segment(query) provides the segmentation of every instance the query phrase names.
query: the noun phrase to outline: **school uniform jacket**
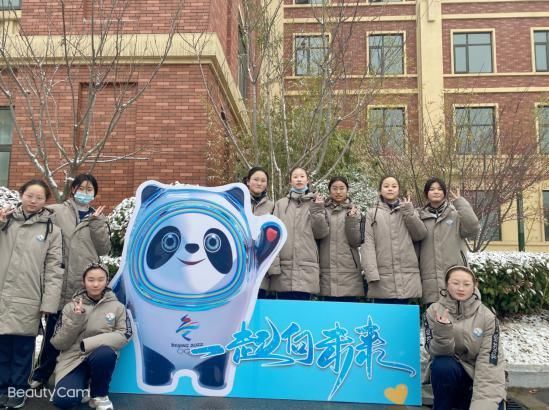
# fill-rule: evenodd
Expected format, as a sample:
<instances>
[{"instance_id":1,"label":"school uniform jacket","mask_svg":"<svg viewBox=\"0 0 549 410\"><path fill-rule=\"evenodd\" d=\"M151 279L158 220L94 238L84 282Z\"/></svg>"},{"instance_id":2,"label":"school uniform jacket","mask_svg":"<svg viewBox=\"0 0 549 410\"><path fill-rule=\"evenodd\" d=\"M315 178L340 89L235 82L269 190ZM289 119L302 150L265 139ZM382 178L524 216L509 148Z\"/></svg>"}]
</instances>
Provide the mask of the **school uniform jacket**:
<instances>
[{"instance_id":1,"label":"school uniform jacket","mask_svg":"<svg viewBox=\"0 0 549 410\"><path fill-rule=\"evenodd\" d=\"M55 224L61 229L63 238L63 261L65 272L61 298L58 309L60 311L66 303L70 302L72 295L82 286L82 273L91 262L97 262L102 255L107 255L111 247L108 225L105 216L96 217L91 214L80 221L77 206L72 198L63 203L50 206L55 213Z\"/></svg>"},{"instance_id":2,"label":"school uniform jacket","mask_svg":"<svg viewBox=\"0 0 549 410\"><path fill-rule=\"evenodd\" d=\"M445 274L448 268L455 265L467 266L467 251L466 238L473 238L479 233L479 221L472 208L465 198L461 197L448 205L441 215L437 218L429 211L427 206L419 211L419 216L427 228L427 234L420 244L420 255L419 259L423 293L422 300L424 304L436 302L440 296L439 291L445 288Z\"/></svg>"},{"instance_id":3,"label":"school uniform jacket","mask_svg":"<svg viewBox=\"0 0 549 410\"><path fill-rule=\"evenodd\" d=\"M283 222L287 230L287 240L269 270L269 274L271 278L271 290L278 291L296 291L316 294L320 293L319 278L319 258L316 240L326 237L329 233L329 229L324 204L313 202L313 193L305 194L290 192L287 196L276 202L273 214Z\"/></svg>"},{"instance_id":4,"label":"school uniform jacket","mask_svg":"<svg viewBox=\"0 0 549 410\"><path fill-rule=\"evenodd\" d=\"M349 216L348 213L354 206L348 198L343 204L338 204L329 198L325 204L326 211L329 224L329 235L320 240L320 295L337 297L348 296L364 296L364 286L358 249L361 244L361 237L360 226L361 216L358 212L356 216Z\"/></svg>"},{"instance_id":5,"label":"school uniform jacket","mask_svg":"<svg viewBox=\"0 0 549 410\"><path fill-rule=\"evenodd\" d=\"M61 266L61 231L53 224L52 217L53 213L46 208L26 220L20 205L14 213L9 216L6 222L0 222L0 335L10 334L14 335L37 336L41 316L41 312L56 314L60 296L63 278L63 270Z\"/></svg>"},{"instance_id":6,"label":"school uniform jacket","mask_svg":"<svg viewBox=\"0 0 549 410\"><path fill-rule=\"evenodd\" d=\"M414 247L414 242L422 240L426 234L425 226L418 216L411 203L404 203L392 209L384 201L379 201L377 206L368 210L365 223L365 242L361 249L361 254L368 286L368 298L404 299L421 297L421 281L417 257Z\"/></svg>"},{"instance_id":7,"label":"school uniform jacket","mask_svg":"<svg viewBox=\"0 0 549 410\"><path fill-rule=\"evenodd\" d=\"M124 306L117 299L113 292L108 287L102 298L96 302L87 296L85 289L76 292L73 300L65 305L57 322L51 344L61 352L57 360L55 371L55 384L74 369L96 349L101 346L107 346L117 351L127 343L132 334L132 328ZM84 312L79 315L74 312L75 302L82 296Z\"/></svg>"},{"instance_id":8,"label":"school uniform jacket","mask_svg":"<svg viewBox=\"0 0 549 410\"><path fill-rule=\"evenodd\" d=\"M500 333L498 319L491 310L481 303L479 291L476 289L472 297L466 301L460 302L452 299L444 289L439 301L431 305L426 312L425 329L425 347L432 358L438 356L452 356L456 358L473 381L473 394L470 409L475 410L496 410L500 402L506 398L505 377L505 361L500 341ZM436 320L437 314L442 315L446 308L449 312L450 324L443 324ZM425 380L429 380L430 367L429 363Z\"/></svg>"}]
</instances>

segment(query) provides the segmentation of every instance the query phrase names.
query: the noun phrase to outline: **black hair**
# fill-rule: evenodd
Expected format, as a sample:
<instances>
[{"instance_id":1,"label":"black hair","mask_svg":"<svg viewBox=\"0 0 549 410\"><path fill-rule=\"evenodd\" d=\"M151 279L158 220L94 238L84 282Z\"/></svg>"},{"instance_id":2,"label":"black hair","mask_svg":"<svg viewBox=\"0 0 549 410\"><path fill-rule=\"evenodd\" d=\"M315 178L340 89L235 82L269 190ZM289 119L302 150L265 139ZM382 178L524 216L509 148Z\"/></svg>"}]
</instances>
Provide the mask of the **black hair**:
<instances>
[{"instance_id":1,"label":"black hair","mask_svg":"<svg viewBox=\"0 0 549 410\"><path fill-rule=\"evenodd\" d=\"M31 186L37 185L43 188L45 192L46 200L50 199L51 193L50 189L48 186L43 180L37 179L31 179L24 184L19 188L19 192L22 196L23 195L27 189Z\"/></svg>"},{"instance_id":2,"label":"black hair","mask_svg":"<svg viewBox=\"0 0 549 410\"><path fill-rule=\"evenodd\" d=\"M389 178L392 178L396 180L399 187L399 192L401 189L401 184L399 180L396 176L392 175L385 175L380 179L378 189L380 192L384 181Z\"/></svg>"},{"instance_id":3,"label":"black hair","mask_svg":"<svg viewBox=\"0 0 549 410\"><path fill-rule=\"evenodd\" d=\"M344 183L347 189L349 189L349 185L347 180L345 177L341 176L335 176L331 178L328 184L328 190L330 190L331 186L336 182L340 182Z\"/></svg>"},{"instance_id":4,"label":"black hair","mask_svg":"<svg viewBox=\"0 0 549 410\"><path fill-rule=\"evenodd\" d=\"M289 179L291 180L292 175L295 170L300 169L304 171L306 175L306 176L309 180L309 175L307 170L304 168L300 166L295 166L290 170L289 175Z\"/></svg>"},{"instance_id":5,"label":"black hair","mask_svg":"<svg viewBox=\"0 0 549 410\"><path fill-rule=\"evenodd\" d=\"M96 269L100 269L104 271L108 281L109 277L109 272L108 267L104 264L100 262L93 262L86 266L86 267L82 275L82 279L85 280L87 273L92 270Z\"/></svg>"},{"instance_id":6,"label":"black hair","mask_svg":"<svg viewBox=\"0 0 549 410\"><path fill-rule=\"evenodd\" d=\"M247 176L243 179L244 183L247 183L256 172L262 172L266 175L267 179L268 182L269 180L269 175L267 171L262 167L258 166L254 166L256 167L253 167L249 170Z\"/></svg>"},{"instance_id":7,"label":"black hair","mask_svg":"<svg viewBox=\"0 0 549 410\"><path fill-rule=\"evenodd\" d=\"M472 276L473 281L476 283L477 279L475 274L469 267L460 265L454 265L449 268L446 272L445 277L445 283L447 284L452 273L459 270L464 271L468 273Z\"/></svg>"},{"instance_id":8,"label":"black hair","mask_svg":"<svg viewBox=\"0 0 549 410\"><path fill-rule=\"evenodd\" d=\"M91 183L94 189L94 196L97 196L98 192L98 184L96 179L93 175L89 174L81 174L77 176L76 176L71 185L71 193L73 193L81 186L83 182L88 181Z\"/></svg>"},{"instance_id":9,"label":"black hair","mask_svg":"<svg viewBox=\"0 0 549 410\"><path fill-rule=\"evenodd\" d=\"M434 183L438 183L440 186L443 192L445 197L447 196L447 187L444 181L441 179L437 177L430 177L426 182L424 188L424 194L426 198L431 187Z\"/></svg>"}]
</instances>

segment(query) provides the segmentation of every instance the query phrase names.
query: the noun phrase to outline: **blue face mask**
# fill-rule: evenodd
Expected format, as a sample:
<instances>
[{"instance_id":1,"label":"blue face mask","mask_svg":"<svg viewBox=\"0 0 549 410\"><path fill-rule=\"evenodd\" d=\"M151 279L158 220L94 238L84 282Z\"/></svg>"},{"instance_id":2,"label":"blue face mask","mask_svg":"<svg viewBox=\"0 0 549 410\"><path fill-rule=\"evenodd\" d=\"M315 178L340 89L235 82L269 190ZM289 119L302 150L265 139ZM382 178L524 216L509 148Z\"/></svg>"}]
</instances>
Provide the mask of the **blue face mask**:
<instances>
[{"instance_id":1,"label":"blue face mask","mask_svg":"<svg viewBox=\"0 0 549 410\"><path fill-rule=\"evenodd\" d=\"M303 187L305 188L300 189L294 188L296 187L291 187L290 191L297 193L304 193L308 190L308 186Z\"/></svg>"},{"instance_id":2,"label":"blue face mask","mask_svg":"<svg viewBox=\"0 0 549 410\"><path fill-rule=\"evenodd\" d=\"M74 195L74 199L79 203L85 205L89 204L94 198L94 195L90 194L83 193L78 191Z\"/></svg>"}]
</instances>

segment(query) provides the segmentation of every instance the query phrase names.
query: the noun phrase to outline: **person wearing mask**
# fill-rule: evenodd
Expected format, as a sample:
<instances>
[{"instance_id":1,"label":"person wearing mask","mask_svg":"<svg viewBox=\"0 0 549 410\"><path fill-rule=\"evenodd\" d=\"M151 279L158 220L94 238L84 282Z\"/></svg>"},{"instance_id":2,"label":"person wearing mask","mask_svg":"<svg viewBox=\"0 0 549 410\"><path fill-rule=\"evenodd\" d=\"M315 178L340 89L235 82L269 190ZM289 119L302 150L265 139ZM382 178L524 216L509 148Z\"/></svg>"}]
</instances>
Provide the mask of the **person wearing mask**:
<instances>
[{"instance_id":1,"label":"person wearing mask","mask_svg":"<svg viewBox=\"0 0 549 410\"><path fill-rule=\"evenodd\" d=\"M81 273L89 263L99 260L100 256L107 255L111 246L108 227L106 218L103 214L105 206L100 206L95 209L89 205L95 198L99 191L97 180L92 174L79 174L71 184L71 198L61 204L52 205L51 209L55 212L55 224L61 229L63 238L63 250L64 278L60 302L57 311L53 314L48 315L41 351L32 377L31 388L37 388L47 383L54 370L59 352L51 345L50 341L60 312L64 305L70 301L75 291L81 287Z\"/></svg>"}]
</instances>

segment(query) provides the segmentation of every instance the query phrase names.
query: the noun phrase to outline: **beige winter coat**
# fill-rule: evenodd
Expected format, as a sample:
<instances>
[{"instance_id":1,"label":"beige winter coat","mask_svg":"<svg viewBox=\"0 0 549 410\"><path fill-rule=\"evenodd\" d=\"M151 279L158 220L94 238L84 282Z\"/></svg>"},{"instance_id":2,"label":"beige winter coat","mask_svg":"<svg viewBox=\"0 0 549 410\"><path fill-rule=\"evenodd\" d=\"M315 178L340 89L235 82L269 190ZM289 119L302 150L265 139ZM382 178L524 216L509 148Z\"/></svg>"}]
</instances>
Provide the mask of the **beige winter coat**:
<instances>
[{"instance_id":1,"label":"beige winter coat","mask_svg":"<svg viewBox=\"0 0 549 410\"><path fill-rule=\"evenodd\" d=\"M99 256L108 254L111 246L107 222L104 216L96 217L90 214L80 222L75 202L72 198L61 204L52 205L51 208L55 213L55 224L61 229L63 238L63 262L65 270L65 274L61 298L58 309L59 311L70 301L72 296L82 286L82 275L86 266L93 262L98 261Z\"/></svg>"},{"instance_id":2,"label":"beige winter coat","mask_svg":"<svg viewBox=\"0 0 549 410\"><path fill-rule=\"evenodd\" d=\"M268 271L271 278L271 290L278 291L296 291L316 294L320 293L319 278L319 266L318 251L316 240L326 237L329 233L329 229L324 204L313 202L313 193L302 194L291 192L288 196L276 202L273 214L282 220L287 230L287 239L279 254Z\"/></svg>"},{"instance_id":3,"label":"beige winter coat","mask_svg":"<svg viewBox=\"0 0 549 410\"><path fill-rule=\"evenodd\" d=\"M63 278L63 270L61 266L61 256L62 248L61 233L51 220L52 212L46 208L26 221L20 205L13 214L7 218L7 222L0 222L0 334L6 334L30 336L36 336L38 332L41 312L56 314L60 296Z\"/></svg>"},{"instance_id":4,"label":"beige winter coat","mask_svg":"<svg viewBox=\"0 0 549 410\"><path fill-rule=\"evenodd\" d=\"M86 292L83 288L74 295L74 300L82 297L84 313L78 315L74 311L75 301L68 302L64 307L57 323L51 342L54 347L61 351L55 370L55 380L56 384L76 367L90 354L100 346L107 346L117 351L127 343L132 334L131 324L126 314L126 309L117 299L113 292L107 288L102 299L96 302L88 297Z\"/></svg>"},{"instance_id":5,"label":"beige winter coat","mask_svg":"<svg viewBox=\"0 0 549 410\"><path fill-rule=\"evenodd\" d=\"M440 296L439 291L445 288L445 273L450 266L461 265L467 266L467 246L464 238L474 238L479 232L479 221L472 208L465 198L460 197L446 207L443 213L436 219L426 206L418 212L427 229L427 234L420 244L420 266L423 294L422 300L424 304L436 302Z\"/></svg>"},{"instance_id":6,"label":"beige winter coat","mask_svg":"<svg viewBox=\"0 0 549 410\"><path fill-rule=\"evenodd\" d=\"M473 381L473 394L470 409L477 410L496 410L500 402L506 398L505 375L505 361L500 341L500 332L497 318L480 300L480 293L476 289L474 294L468 301L460 302L453 299L443 291L444 295L435 303L430 306L426 312L425 333L425 346L431 357L438 356L454 356L461 364ZM446 308L449 312L450 324L443 324L436 320L437 313L441 316ZM430 375L430 363L424 380L429 381Z\"/></svg>"},{"instance_id":7,"label":"beige winter coat","mask_svg":"<svg viewBox=\"0 0 549 410\"><path fill-rule=\"evenodd\" d=\"M252 199L252 211L255 216L259 216L268 214L272 214L274 207L274 201L270 200L266 195L256 204ZM265 290L269 290L270 286L270 278L266 274L262 281L260 288Z\"/></svg>"},{"instance_id":8,"label":"beige winter coat","mask_svg":"<svg viewBox=\"0 0 549 410\"><path fill-rule=\"evenodd\" d=\"M329 198L325 204L329 225L329 235L320 241L320 295L338 297L345 296L364 296L364 284L361 269L358 248L361 244L360 222L361 218L360 212L355 216L346 215L354 206L348 198L344 204L337 204Z\"/></svg>"},{"instance_id":9,"label":"beige winter coat","mask_svg":"<svg viewBox=\"0 0 549 410\"><path fill-rule=\"evenodd\" d=\"M426 234L425 226L418 216L411 203L404 203L391 210L385 202L379 201L377 206L368 210L365 225L365 242L361 249L362 260L368 285L368 298L402 299L421 297L421 282L417 257L413 242L422 240Z\"/></svg>"}]
</instances>

